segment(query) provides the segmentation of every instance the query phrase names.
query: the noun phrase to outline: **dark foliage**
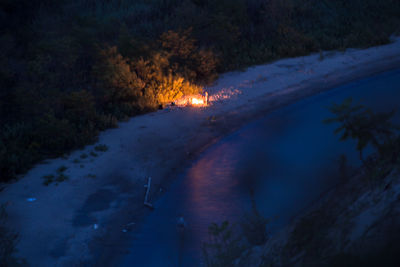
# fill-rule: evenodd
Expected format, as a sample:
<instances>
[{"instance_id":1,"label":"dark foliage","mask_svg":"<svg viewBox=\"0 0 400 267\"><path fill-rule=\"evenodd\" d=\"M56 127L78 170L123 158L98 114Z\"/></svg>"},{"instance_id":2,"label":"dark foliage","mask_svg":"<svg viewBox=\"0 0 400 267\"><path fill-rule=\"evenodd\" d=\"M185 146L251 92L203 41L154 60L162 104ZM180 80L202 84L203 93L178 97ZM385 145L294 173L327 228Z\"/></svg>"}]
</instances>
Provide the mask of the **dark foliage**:
<instances>
[{"instance_id":1,"label":"dark foliage","mask_svg":"<svg viewBox=\"0 0 400 267\"><path fill-rule=\"evenodd\" d=\"M7 227L5 222L7 218L7 214L5 210L6 206L4 204L0 206L0 267L15 266L26 266L24 260L16 258L14 254L16 253L16 245L18 241L18 234L12 231Z\"/></svg>"},{"instance_id":2,"label":"dark foliage","mask_svg":"<svg viewBox=\"0 0 400 267\"><path fill-rule=\"evenodd\" d=\"M118 119L153 110L161 104L172 100L182 95L201 91L199 85L211 82L219 72L240 68L284 57L301 55L322 50L362 47L387 43L391 34L399 30L400 20L400 2L395 0L268 0L126 0L82 0L76 1L54 0L1 0L0 5L0 83L0 181L7 181L26 170L34 163L46 157L55 156L95 140L99 131L116 125Z\"/></svg>"},{"instance_id":3,"label":"dark foliage","mask_svg":"<svg viewBox=\"0 0 400 267\"><path fill-rule=\"evenodd\" d=\"M339 122L339 126L334 132L341 135L341 141L350 138L357 140L357 149L360 155L360 159L365 163L363 152L366 146L370 145L374 148L379 160L386 160L393 164L396 162L400 152L399 148L399 127L393 124L391 121L396 111L384 112L373 112L372 110L361 105L354 105L351 98L345 100L340 104L334 104L329 108L336 117L324 121L327 123Z\"/></svg>"},{"instance_id":4,"label":"dark foliage","mask_svg":"<svg viewBox=\"0 0 400 267\"><path fill-rule=\"evenodd\" d=\"M209 242L204 243L202 248L206 266L214 267L225 266L233 266L236 259L245 251L246 247L243 243L241 237L236 235L233 228L228 221L224 221L219 225L214 223L209 226L209 235L210 239Z\"/></svg>"}]
</instances>

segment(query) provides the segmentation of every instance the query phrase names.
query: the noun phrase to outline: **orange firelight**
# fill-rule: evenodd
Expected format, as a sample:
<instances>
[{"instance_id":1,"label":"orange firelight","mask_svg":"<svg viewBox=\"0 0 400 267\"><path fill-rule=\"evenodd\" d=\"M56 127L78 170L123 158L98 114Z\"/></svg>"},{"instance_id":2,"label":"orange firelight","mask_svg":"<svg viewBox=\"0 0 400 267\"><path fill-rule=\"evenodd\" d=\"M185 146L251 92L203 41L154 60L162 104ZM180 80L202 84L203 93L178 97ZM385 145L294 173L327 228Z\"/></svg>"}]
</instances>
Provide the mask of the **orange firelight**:
<instances>
[{"instance_id":1,"label":"orange firelight","mask_svg":"<svg viewBox=\"0 0 400 267\"><path fill-rule=\"evenodd\" d=\"M191 105L197 106L201 106L205 104L205 103L204 99L200 98L191 98Z\"/></svg>"},{"instance_id":2,"label":"orange firelight","mask_svg":"<svg viewBox=\"0 0 400 267\"><path fill-rule=\"evenodd\" d=\"M176 101L175 100L175 105L180 106L189 106L202 107L206 107L208 104L208 93L206 92L204 96L200 94L199 95L195 95L187 96Z\"/></svg>"}]
</instances>

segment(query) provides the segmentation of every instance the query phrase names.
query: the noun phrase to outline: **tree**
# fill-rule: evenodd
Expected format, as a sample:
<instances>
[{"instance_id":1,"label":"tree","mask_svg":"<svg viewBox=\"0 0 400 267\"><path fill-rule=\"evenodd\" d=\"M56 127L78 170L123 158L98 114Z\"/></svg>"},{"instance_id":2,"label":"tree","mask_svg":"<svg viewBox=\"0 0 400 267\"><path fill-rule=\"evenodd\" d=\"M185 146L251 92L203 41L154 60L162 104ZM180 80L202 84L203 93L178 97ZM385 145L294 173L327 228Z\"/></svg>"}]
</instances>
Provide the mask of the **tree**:
<instances>
[{"instance_id":1,"label":"tree","mask_svg":"<svg viewBox=\"0 0 400 267\"><path fill-rule=\"evenodd\" d=\"M344 100L341 104L333 104L329 109L336 117L327 119L323 122L328 123L340 123L340 125L335 131L336 134L341 134L341 140L347 140L349 137L357 141L357 149L359 152L360 158L364 164L365 162L363 155L363 150L367 145L371 144L381 157L387 153L388 146L389 148L397 138L396 133L399 128L390 122L396 111L393 110L389 112L380 112L376 113L362 105L354 105L352 99L350 98Z\"/></svg>"}]
</instances>

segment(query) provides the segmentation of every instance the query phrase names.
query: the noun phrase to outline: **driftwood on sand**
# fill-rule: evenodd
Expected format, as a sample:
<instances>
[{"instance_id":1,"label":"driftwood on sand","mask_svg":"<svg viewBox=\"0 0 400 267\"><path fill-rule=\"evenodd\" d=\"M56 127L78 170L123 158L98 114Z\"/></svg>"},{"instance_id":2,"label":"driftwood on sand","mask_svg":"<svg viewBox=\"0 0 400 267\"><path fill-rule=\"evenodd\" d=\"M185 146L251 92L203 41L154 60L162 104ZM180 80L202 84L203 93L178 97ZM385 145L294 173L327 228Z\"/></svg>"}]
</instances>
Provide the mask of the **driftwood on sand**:
<instances>
[{"instance_id":1,"label":"driftwood on sand","mask_svg":"<svg viewBox=\"0 0 400 267\"><path fill-rule=\"evenodd\" d=\"M149 194L151 186L151 177L149 177L148 180L147 185L143 186L146 188L146 192L144 200L144 205L149 208L154 209L153 205L148 201Z\"/></svg>"}]
</instances>

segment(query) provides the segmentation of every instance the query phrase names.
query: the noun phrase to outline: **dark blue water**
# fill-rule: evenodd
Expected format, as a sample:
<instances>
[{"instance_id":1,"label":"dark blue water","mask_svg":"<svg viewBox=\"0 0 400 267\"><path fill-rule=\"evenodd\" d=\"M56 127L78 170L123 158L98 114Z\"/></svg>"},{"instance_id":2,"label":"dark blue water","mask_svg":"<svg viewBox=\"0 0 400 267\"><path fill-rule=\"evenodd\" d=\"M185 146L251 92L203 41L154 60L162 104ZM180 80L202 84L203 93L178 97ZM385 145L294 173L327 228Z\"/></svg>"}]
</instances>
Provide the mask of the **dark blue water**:
<instances>
[{"instance_id":1,"label":"dark blue water","mask_svg":"<svg viewBox=\"0 0 400 267\"><path fill-rule=\"evenodd\" d=\"M247 177L257 177L259 181L256 192L256 200L258 209L265 217L274 219L267 229L272 233L286 224L309 203L334 184L338 176L338 158L344 153L349 163L355 167L360 164L353 141L340 142L333 132L337 125L326 125L321 121L332 116L326 107L341 102L346 98L351 97L377 110L387 110L400 107L400 69L348 84L303 100L274 112L246 126L223 139L203 153L156 204L156 209L148 216L135 234L130 253L124 260L123 266L201 266L201 244L208 239L207 230L210 223L224 221L239 222L250 209L250 196L245 183ZM183 237L179 232L176 225L177 219L182 214L188 225Z\"/></svg>"}]
</instances>

